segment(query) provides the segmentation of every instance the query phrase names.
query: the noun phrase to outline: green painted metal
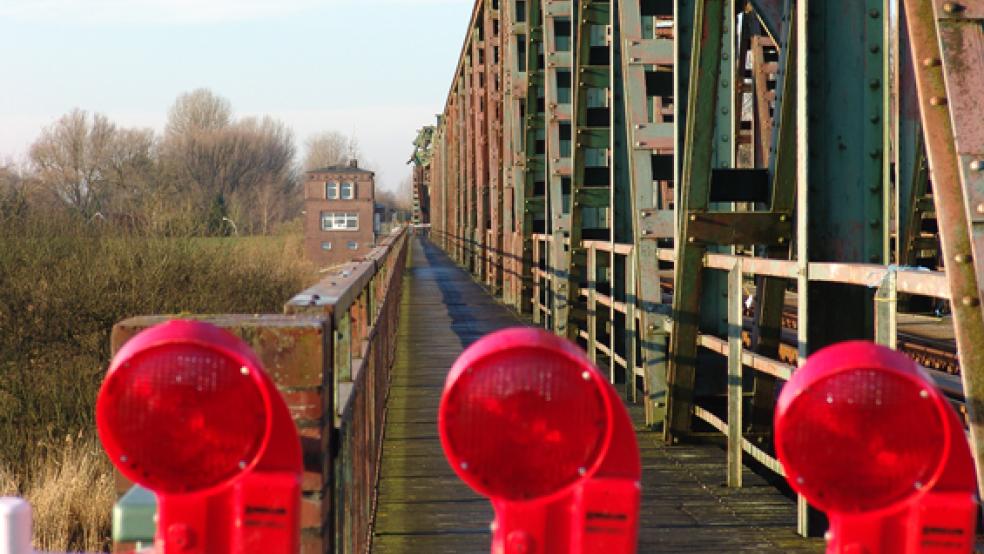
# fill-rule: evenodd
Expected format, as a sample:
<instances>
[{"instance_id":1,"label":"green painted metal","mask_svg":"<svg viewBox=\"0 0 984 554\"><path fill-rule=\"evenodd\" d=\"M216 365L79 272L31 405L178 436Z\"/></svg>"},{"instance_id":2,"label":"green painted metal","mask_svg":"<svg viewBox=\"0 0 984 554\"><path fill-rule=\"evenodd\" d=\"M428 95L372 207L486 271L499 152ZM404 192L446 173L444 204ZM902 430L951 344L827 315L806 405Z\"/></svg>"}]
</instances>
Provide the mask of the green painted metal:
<instances>
[{"instance_id":1,"label":"green painted metal","mask_svg":"<svg viewBox=\"0 0 984 554\"><path fill-rule=\"evenodd\" d=\"M883 18L888 16L884 0L843 0L825 1L809 0L809 34L807 38L807 133L809 141L807 202L808 206L809 261L880 263L887 261L883 237L887 223L882 219L884 198L888 191L883 173L883 143L886 129L883 117L885 96L889 89L883 81L884 54L886 41ZM873 300L871 291L839 284L811 283L809 292L808 349L810 353L830 344L848 339L873 338ZM844 306L858 307L845 311Z\"/></svg>"},{"instance_id":2,"label":"green painted metal","mask_svg":"<svg viewBox=\"0 0 984 554\"><path fill-rule=\"evenodd\" d=\"M715 111L719 82L719 64L726 2L722 0L710 0L696 5L694 15L694 41L691 49L690 82L683 167L678 194L680 199L677 210L681 217L678 236L689 238L678 241L676 263L674 270L673 321L670 342L670 361L668 375L669 392L667 422L665 433L667 440L676 440L690 431L695 381L701 282L705 245L691 240L689 214L708 210L715 134L714 129Z\"/></svg>"},{"instance_id":3,"label":"green painted metal","mask_svg":"<svg viewBox=\"0 0 984 554\"><path fill-rule=\"evenodd\" d=\"M156 531L157 499L154 493L135 484L114 504L112 516L112 533L113 541L119 543L136 543L139 549L153 544Z\"/></svg>"}]
</instances>

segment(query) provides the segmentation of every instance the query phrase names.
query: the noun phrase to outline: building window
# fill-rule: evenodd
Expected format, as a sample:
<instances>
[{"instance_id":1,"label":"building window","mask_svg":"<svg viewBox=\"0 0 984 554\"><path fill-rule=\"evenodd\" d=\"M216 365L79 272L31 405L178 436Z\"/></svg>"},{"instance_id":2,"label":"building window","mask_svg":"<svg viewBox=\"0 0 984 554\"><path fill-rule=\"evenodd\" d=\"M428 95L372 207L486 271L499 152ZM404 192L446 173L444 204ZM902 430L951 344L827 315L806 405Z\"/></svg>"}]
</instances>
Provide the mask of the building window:
<instances>
[{"instance_id":1,"label":"building window","mask_svg":"<svg viewBox=\"0 0 984 554\"><path fill-rule=\"evenodd\" d=\"M358 248L358 243L355 241L348 241L347 247L351 250L357 250Z\"/></svg>"},{"instance_id":2,"label":"building window","mask_svg":"<svg viewBox=\"0 0 984 554\"><path fill-rule=\"evenodd\" d=\"M340 189L340 195L341 199L353 199L355 196L355 187L354 183L350 182L342 182Z\"/></svg>"},{"instance_id":3,"label":"building window","mask_svg":"<svg viewBox=\"0 0 984 554\"><path fill-rule=\"evenodd\" d=\"M321 243L321 249L327 251L332 249L332 244L330 241L326 241Z\"/></svg>"},{"instance_id":4,"label":"building window","mask_svg":"<svg viewBox=\"0 0 984 554\"><path fill-rule=\"evenodd\" d=\"M359 219L357 213L341 212L322 212L321 217L322 229L326 231L339 230L358 230L359 226Z\"/></svg>"},{"instance_id":5,"label":"building window","mask_svg":"<svg viewBox=\"0 0 984 554\"><path fill-rule=\"evenodd\" d=\"M339 183L335 182L325 182L325 199L339 199Z\"/></svg>"}]
</instances>

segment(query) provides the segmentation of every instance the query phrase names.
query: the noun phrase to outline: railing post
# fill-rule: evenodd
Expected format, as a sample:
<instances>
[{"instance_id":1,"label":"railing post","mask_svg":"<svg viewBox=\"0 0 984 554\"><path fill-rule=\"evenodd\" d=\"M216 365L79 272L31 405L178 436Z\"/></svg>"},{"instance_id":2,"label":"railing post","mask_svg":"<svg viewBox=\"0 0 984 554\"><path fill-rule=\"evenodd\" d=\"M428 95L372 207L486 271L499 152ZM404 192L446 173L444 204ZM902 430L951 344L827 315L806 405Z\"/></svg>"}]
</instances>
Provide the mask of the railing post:
<instances>
[{"instance_id":1,"label":"railing post","mask_svg":"<svg viewBox=\"0 0 984 554\"><path fill-rule=\"evenodd\" d=\"M729 347L727 388L728 392L728 414L727 418L728 430L727 482L729 487L742 488L742 448L743 366L742 362L743 350L742 338L743 322L743 283L742 260L736 260L728 275L728 343Z\"/></svg>"},{"instance_id":2,"label":"railing post","mask_svg":"<svg viewBox=\"0 0 984 554\"><path fill-rule=\"evenodd\" d=\"M591 244L588 249L587 258L588 278L587 282L588 286L587 307L588 356L592 363L597 363L597 250L594 244ZM612 360L610 374L610 382L614 383L614 363ZM568 292L569 298L575 298L579 295L579 291L571 290ZM614 351L611 351L610 359L614 360Z\"/></svg>"},{"instance_id":3,"label":"railing post","mask_svg":"<svg viewBox=\"0 0 984 554\"><path fill-rule=\"evenodd\" d=\"M877 290L875 297L875 342L893 349L897 349L897 272L889 269Z\"/></svg>"}]
</instances>

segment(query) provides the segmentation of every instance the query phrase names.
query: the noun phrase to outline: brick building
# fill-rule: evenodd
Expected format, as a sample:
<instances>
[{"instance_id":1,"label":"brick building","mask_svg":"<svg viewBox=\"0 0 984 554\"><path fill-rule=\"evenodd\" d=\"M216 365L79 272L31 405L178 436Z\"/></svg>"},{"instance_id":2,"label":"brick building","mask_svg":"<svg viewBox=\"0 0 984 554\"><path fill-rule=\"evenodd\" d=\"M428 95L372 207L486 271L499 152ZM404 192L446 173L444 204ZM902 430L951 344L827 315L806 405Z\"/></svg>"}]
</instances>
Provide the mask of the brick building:
<instances>
[{"instance_id":1,"label":"brick building","mask_svg":"<svg viewBox=\"0 0 984 554\"><path fill-rule=\"evenodd\" d=\"M321 268L344 263L367 254L375 246L374 213L375 200L374 183L374 173L358 167L358 162L354 160L348 165L321 168L307 172L304 185L305 212L305 250L307 257Z\"/></svg>"}]
</instances>

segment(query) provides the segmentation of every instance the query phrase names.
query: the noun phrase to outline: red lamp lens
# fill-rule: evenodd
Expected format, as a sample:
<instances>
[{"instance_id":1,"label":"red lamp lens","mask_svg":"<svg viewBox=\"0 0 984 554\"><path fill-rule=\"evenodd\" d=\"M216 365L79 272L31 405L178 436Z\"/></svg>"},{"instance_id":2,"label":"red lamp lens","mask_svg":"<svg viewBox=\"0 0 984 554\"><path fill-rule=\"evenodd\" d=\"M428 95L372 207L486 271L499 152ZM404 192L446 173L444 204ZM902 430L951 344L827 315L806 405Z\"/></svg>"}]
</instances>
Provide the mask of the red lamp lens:
<instances>
[{"instance_id":1,"label":"red lamp lens","mask_svg":"<svg viewBox=\"0 0 984 554\"><path fill-rule=\"evenodd\" d=\"M870 369L854 369L835 373L814 382L793 399L782 418L781 428L777 428L777 447L790 483L820 509L844 512L865 512L884 508L906 499L936 478L946 449L946 427L935 394L910 377L889 371Z\"/></svg>"},{"instance_id":2,"label":"red lamp lens","mask_svg":"<svg viewBox=\"0 0 984 554\"><path fill-rule=\"evenodd\" d=\"M153 347L139 352L109 375L100 396L98 408L100 434L108 452L125 475L152 490L168 493L196 492L218 485L242 472L257 457L267 431L268 412L266 402L250 369L223 353L196 344L174 343Z\"/></svg>"},{"instance_id":3,"label":"red lamp lens","mask_svg":"<svg viewBox=\"0 0 984 554\"><path fill-rule=\"evenodd\" d=\"M592 468L599 458L608 435L609 417L604 394L593 372L570 358L542 348L525 347L502 350L482 358L465 370L446 393L441 419L442 431L449 456L464 479L483 494L513 500L536 498L553 493L574 482Z\"/></svg>"}]
</instances>

